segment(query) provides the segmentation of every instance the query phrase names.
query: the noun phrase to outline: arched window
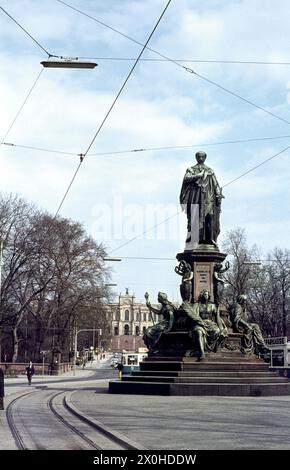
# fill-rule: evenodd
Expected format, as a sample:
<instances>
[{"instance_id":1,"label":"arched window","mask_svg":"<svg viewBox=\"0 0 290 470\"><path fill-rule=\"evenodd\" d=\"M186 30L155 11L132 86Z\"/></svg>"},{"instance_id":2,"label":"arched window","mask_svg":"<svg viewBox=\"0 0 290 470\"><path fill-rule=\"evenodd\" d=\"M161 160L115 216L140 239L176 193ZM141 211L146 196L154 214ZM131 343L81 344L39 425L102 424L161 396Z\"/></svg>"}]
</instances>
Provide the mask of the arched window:
<instances>
[{"instance_id":1,"label":"arched window","mask_svg":"<svg viewBox=\"0 0 290 470\"><path fill-rule=\"evenodd\" d=\"M118 326L115 326L114 329L114 335L117 336L119 335L119 331Z\"/></svg>"},{"instance_id":2,"label":"arched window","mask_svg":"<svg viewBox=\"0 0 290 470\"><path fill-rule=\"evenodd\" d=\"M139 326L136 326L135 331L135 335L138 336L140 335L140 330Z\"/></svg>"},{"instance_id":3,"label":"arched window","mask_svg":"<svg viewBox=\"0 0 290 470\"><path fill-rule=\"evenodd\" d=\"M129 321L129 310L125 310L125 321Z\"/></svg>"},{"instance_id":4,"label":"arched window","mask_svg":"<svg viewBox=\"0 0 290 470\"><path fill-rule=\"evenodd\" d=\"M147 314L145 313L143 313L143 321L145 321L146 323L147 319Z\"/></svg>"},{"instance_id":5,"label":"arched window","mask_svg":"<svg viewBox=\"0 0 290 470\"><path fill-rule=\"evenodd\" d=\"M141 320L141 313L139 312L137 312L136 317L136 321L140 322Z\"/></svg>"},{"instance_id":6,"label":"arched window","mask_svg":"<svg viewBox=\"0 0 290 470\"><path fill-rule=\"evenodd\" d=\"M144 325L143 330L143 335L144 335L146 331L146 327Z\"/></svg>"},{"instance_id":7,"label":"arched window","mask_svg":"<svg viewBox=\"0 0 290 470\"><path fill-rule=\"evenodd\" d=\"M127 323L124 327L124 335L129 335L130 334L129 331L129 326Z\"/></svg>"}]
</instances>

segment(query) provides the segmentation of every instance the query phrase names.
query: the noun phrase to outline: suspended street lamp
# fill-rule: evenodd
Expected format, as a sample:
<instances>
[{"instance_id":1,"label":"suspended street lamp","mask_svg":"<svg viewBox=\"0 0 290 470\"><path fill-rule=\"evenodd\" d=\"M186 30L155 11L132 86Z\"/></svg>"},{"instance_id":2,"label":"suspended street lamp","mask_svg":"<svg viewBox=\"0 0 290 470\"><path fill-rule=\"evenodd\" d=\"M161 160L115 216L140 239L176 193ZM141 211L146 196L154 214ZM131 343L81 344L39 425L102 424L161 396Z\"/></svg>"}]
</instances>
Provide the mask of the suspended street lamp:
<instances>
[{"instance_id":1,"label":"suspended street lamp","mask_svg":"<svg viewBox=\"0 0 290 470\"><path fill-rule=\"evenodd\" d=\"M98 64L94 62L88 61L80 60L76 57L77 58L72 58L61 57L57 58L49 59L48 60L40 62L44 67L51 68L72 68L91 69L95 68Z\"/></svg>"}]
</instances>

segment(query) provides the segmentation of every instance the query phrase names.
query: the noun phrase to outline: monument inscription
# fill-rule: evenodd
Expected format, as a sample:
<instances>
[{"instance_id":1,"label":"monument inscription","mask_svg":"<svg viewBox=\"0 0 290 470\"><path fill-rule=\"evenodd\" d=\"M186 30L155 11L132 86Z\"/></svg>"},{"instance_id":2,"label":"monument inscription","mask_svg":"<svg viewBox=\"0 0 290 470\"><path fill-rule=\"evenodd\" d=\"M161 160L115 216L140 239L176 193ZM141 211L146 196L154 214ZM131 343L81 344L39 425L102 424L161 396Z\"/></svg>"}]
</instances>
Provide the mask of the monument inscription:
<instances>
[{"instance_id":1,"label":"monument inscription","mask_svg":"<svg viewBox=\"0 0 290 470\"><path fill-rule=\"evenodd\" d=\"M203 262L195 262L194 265L194 295L195 299L193 300L197 301L198 298L201 291L205 290L205 289L209 291L212 296L212 281L211 283L212 275L212 267L210 262L207 263Z\"/></svg>"}]
</instances>

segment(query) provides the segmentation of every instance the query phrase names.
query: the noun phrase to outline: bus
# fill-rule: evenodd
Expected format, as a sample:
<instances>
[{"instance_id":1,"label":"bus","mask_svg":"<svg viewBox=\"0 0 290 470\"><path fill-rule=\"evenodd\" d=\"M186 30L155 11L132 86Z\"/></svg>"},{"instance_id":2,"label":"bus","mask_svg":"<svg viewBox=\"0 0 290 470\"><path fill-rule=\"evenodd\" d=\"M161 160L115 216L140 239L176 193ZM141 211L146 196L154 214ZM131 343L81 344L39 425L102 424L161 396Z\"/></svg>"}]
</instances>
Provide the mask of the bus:
<instances>
[{"instance_id":1,"label":"bus","mask_svg":"<svg viewBox=\"0 0 290 470\"><path fill-rule=\"evenodd\" d=\"M265 338L265 342L268 348L269 348L269 352L264 353L262 356L265 361L269 363L270 370L278 370L280 374L285 377L290 377L290 342L287 341L287 337L272 337L268 338Z\"/></svg>"}]
</instances>

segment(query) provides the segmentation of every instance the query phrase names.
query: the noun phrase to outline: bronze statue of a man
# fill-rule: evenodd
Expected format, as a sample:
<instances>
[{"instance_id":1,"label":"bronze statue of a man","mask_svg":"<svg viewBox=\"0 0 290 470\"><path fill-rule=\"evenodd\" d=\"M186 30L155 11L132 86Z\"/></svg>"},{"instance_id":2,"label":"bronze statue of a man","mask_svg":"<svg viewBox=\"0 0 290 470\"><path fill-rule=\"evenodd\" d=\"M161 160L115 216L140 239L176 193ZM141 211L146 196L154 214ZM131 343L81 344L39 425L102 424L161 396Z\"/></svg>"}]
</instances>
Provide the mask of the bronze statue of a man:
<instances>
[{"instance_id":1,"label":"bronze statue of a man","mask_svg":"<svg viewBox=\"0 0 290 470\"><path fill-rule=\"evenodd\" d=\"M187 169L183 182L180 195L180 200L183 210L186 210L188 223L187 224L188 231L187 242L195 242L202 244L216 245L218 236L220 231L220 223L219 221L221 209L221 199L224 197L213 170L204 164L207 156L205 152L199 150L196 155L197 164ZM198 240L193 240L193 233L198 233ZM198 222L197 231L193 230Z\"/></svg>"}]
</instances>

